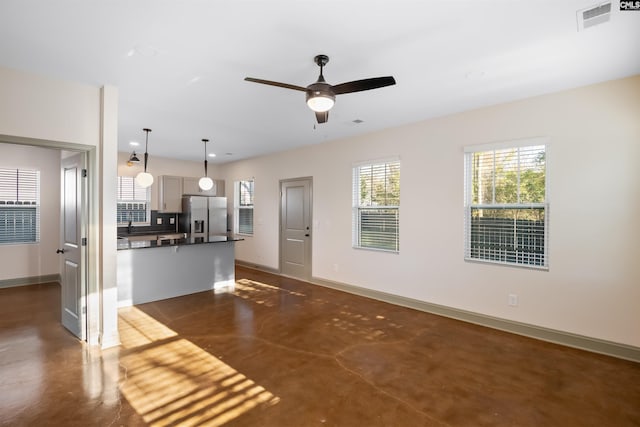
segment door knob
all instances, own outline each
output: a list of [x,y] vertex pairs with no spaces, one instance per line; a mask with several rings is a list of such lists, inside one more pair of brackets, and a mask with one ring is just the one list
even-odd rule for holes
[[62,254],[66,251],[63,249],[57,249],[56,252],[58,254]]

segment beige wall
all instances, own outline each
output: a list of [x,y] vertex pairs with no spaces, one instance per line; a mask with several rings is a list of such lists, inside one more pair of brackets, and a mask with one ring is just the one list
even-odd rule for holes
[[[376,133],[225,165],[222,169],[229,191],[234,180],[255,177],[255,235],[237,244],[237,259],[278,269],[278,180],[313,175],[313,276],[488,315],[640,347],[638,302],[640,298],[640,247],[637,243],[640,233],[640,167],[640,76],[629,78],[434,119]],[[543,271],[467,262],[463,261],[463,146],[524,138],[548,137],[550,142],[549,163],[550,197],[550,269]],[[351,247],[351,164],[391,156],[401,157],[400,254],[356,250]],[[507,303],[510,292],[519,295],[519,307],[509,307]]]
[[60,273],[59,258],[55,251],[59,247],[60,229],[60,152],[56,150],[10,144],[0,143],[0,168],[12,168],[35,169],[40,171],[41,192],[40,197],[41,214],[40,227],[40,242],[36,244],[22,244],[0,245],[0,258],[2,266],[0,270],[0,280],[26,278]]
[[98,146],[100,139],[100,88],[46,78],[40,76],[0,67],[0,134],[55,141]]
[[30,145],[86,151],[88,155],[89,183],[89,222],[91,229],[88,237],[89,291],[88,303],[89,343],[107,347],[118,343],[117,324],[117,297],[115,277],[116,259],[116,227],[115,223],[117,156],[117,89],[110,86],[98,87],[68,82],[37,75],[0,67],[0,141]]
[[[255,235],[236,245],[238,259],[278,268],[278,180],[288,178],[314,176],[313,276],[476,312],[640,347],[639,323],[640,271],[639,255],[640,169],[636,164],[640,156],[640,76],[629,78],[435,119],[363,136],[226,165],[210,175],[225,178],[229,197],[233,180],[255,177]],[[541,136],[550,138],[550,271],[540,271],[463,262],[462,256],[463,234],[463,149],[465,145]],[[93,254],[99,271],[98,291],[104,303],[103,333],[111,343],[117,338],[115,273],[115,206],[117,91],[57,81],[0,67],[0,135],[48,142],[99,147],[89,156],[96,169],[92,186],[99,203],[93,207],[100,250]],[[402,160],[401,251],[398,255],[351,249],[351,167],[354,162],[398,155]],[[507,307],[508,293],[519,294],[519,307]],[[155,176],[161,163],[152,159],[150,170]]]

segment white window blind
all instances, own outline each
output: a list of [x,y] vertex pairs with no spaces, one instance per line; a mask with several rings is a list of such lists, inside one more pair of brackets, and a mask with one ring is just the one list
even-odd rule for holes
[[473,146],[467,149],[465,155],[465,259],[543,268],[548,267],[547,247],[548,237],[547,162],[547,148],[545,144],[480,149],[474,152]]
[[127,224],[130,220],[132,224],[141,225],[149,225],[150,221],[150,187],[146,188],[140,187],[136,182],[134,177],[122,176],[118,176],[117,191],[117,220],[118,224]]
[[40,234],[40,171],[35,170],[0,168],[0,244],[35,243],[39,242]]
[[385,250],[399,252],[399,217],[400,195],[400,160],[393,160],[374,163],[358,165],[353,168],[353,218],[352,222],[353,246],[359,248]]
[[254,193],[254,181],[251,180],[236,181],[235,197],[236,203],[236,216],[235,232],[239,234],[252,235],[253,233]]

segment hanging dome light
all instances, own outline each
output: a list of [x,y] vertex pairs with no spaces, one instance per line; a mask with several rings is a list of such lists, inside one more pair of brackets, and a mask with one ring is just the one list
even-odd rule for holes
[[153,175],[147,173],[148,153],[148,134],[152,130],[144,127],[143,131],[146,132],[146,141],[144,157],[144,172],[140,172],[136,177],[135,180],[138,185],[143,188],[146,188],[152,185],[154,181]]
[[207,191],[212,189],[214,183],[212,179],[208,177],[201,177],[199,181],[199,186],[202,190]]
[[212,190],[214,183],[212,179],[208,177],[208,173],[207,166],[208,168],[207,154],[206,145],[209,140],[207,139],[202,139],[205,145],[205,155],[204,166],[205,176],[201,177],[199,180],[199,187],[204,191]]

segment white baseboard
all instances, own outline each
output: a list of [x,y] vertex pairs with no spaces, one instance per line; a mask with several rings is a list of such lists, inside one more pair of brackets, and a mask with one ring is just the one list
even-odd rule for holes
[[54,282],[61,283],[61,274],[49,274],[51,275],[46,275],[26,277],[20,278],[0,280],[0,288],[6,288],[22,286]]
[[279,269],[277,269],[258,264],[245,262],[245,261],[238,260],[236,259],[235,261],[236,265],[243,267],[266,272],[278,275],[280,275],[280,273]]
[[105,349],[118,346],[122,343],[120,343],[119,334],[117,330],[110,334],[104,334],[100,336],[99,340],[99,344],[101,349]]
[[[640,348],[628,345],[533,325],[508,320],[454,308],[414,299],[343,283],[327,280],[313,276],[310,283],[381,301],[418,310],[499,330],[583,350],[606,355],[635,362],[640,362]],[[244,267],[279,275],[279,271],[265,266],[236,261],[237,265]]]
[[533,325],[499,318],[463,310],[422,301],[374,290],[314,277],[311,283],[369,298],[442,316],[541,340],[636,362],[640,362],[640,348],[628,345]]

